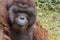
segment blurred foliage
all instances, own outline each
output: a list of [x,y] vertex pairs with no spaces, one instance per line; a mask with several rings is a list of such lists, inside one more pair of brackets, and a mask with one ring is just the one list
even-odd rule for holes
[[47,30],[52,39],[50,40],[60,40],[60,0],[35,0],[37,12],[37,21],[38,19],[41,23],[44,29],[45,28]]
[[35,0],[36,6],[37,6],[42,9],[47,10],[59,11],[60,9],[60,0]]

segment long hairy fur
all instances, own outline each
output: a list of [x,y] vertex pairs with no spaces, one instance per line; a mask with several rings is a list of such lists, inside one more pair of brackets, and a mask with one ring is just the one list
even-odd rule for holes
[[[12,5],[10,4],[14,5],[11,3],[14,3],[14,0],[0,0],[0,40],[11,40],[10,36],[9,32],[10,34],[9,27],[7,17],[8,13],[7,12],[6,6],[8,5]],[[39,23],[37,22],[39,21],[36,21],[33,26],[33,31],[34,29],[33,34],[34,32],[33,37],[34,35],[33,40],[48,40],[48,34],[46,30],[44,28],[40,27]],[[21,1],[20,4],[21,2],[24,3],[25,2],[29,5],[30,5],[35,8],[35,4],[33,0],[19,0],[17,1]],[[16,0],[15,0],[15,1],[16,1]]]

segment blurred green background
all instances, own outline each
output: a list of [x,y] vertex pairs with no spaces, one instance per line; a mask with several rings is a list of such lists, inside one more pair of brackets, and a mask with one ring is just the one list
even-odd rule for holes
[[44,29],[45,28],[48,32],[48,33],[52,39],[50,40],[60,40],[60,0],[35,0],[37,12],[37,18],[41,23]]

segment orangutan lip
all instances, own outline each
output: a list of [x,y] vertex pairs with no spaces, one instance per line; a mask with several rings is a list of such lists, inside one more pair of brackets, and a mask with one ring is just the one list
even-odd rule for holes
[[16,23],[18,26],[23,27],[23,25],[20,25]]

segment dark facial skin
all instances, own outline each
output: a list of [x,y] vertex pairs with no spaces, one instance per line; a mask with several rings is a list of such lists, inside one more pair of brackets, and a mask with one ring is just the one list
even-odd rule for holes
[[[12,26],[14,31],[11,32],[12,37],[11,35],[12,40],[32,40],[33,38],[33,33],[32,28],[27,29],[29,22],[28,24],[29,19],[27,18],[29,18],[27,14],[25,13],[18,13],[14,19],[14,20],[13,24],[14,22],[13,26]],[[26,28],[27,31],[25,31]],[[21,32],[24,31],[26,32]]]
[[13,24],[14,22],[13,27],[14,25],[13,30],[14,28],[18,31],[21,31],[26,29],[28,26],[28,20],[29,22],[28,15],[25,13],[19,13],[15,16],[14,20]]
[[[26,6],[24,5],[24,7],[21,7],[21,5],[20,6],[13,5],[9,10],[9,18],[10,18],[11,23],[13,23],[13,19],[15,15],[17,15],[18,12],[20,12],[20,13],[22,12],[22,13],[26,13],[29,16],[29,26],[32,26],[34,23],[36,18],[36,12],[35,9],[33,7]],[[21,8],[20,7],[21,7]]]
[[[13,38],[10,40],[33,40],[33,34],[32,25],[34,24],[36,17],[36,13],[34,8],[32,7],[30,7],[26,5],[27,6],[24,5],[20,6],[22,5],[16,6],[18,5],[13,5],[9,8],[8,13],[8,15],[10,23],[12,24],[10,28],[11,29],[11,33],[9,34],[11,34],[11,38]],[[22,6],[23,6],[23,7],[22,8]]]
[[15,19],[16,24],[20,26],[25,26],[28,22],[28,15],[25,13],[18,13],[18,14]]

